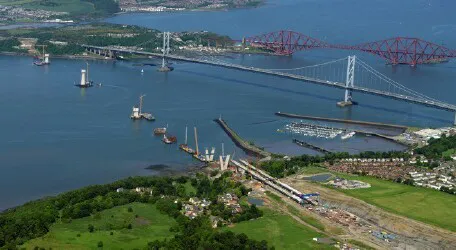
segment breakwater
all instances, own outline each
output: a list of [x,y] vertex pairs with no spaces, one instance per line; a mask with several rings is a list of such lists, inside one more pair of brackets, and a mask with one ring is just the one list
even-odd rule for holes
[[308,143],[297,139],[293,139],[293,143],[294,143],[300,146],[312,149],[324,154],[327,154],[332,152],[330,151],[325,149]]
[[235,131],[231,129],[223,119],[219,118],[220,119],[215,119],[214,121],[219,124],[222,128],[238,147],[242,149],[248,154],[261,157],[267,157],[271,156],[271,154],[253,145],[252,145],[241,138]]
[[276,112],[275,115],[284,117],[302,119],[312,120],[327,121],[332,122],[347,123],[354,124],[381,127],[399,129],[403,132],[408,128],[405,126],[390,124],[363,121],[351,120],[342,119],[334,118],[319,117],[303,115],[294,114],[288,113]]

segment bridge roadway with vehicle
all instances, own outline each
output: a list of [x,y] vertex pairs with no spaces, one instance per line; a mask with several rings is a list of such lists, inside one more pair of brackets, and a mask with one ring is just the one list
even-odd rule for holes
[[[210,65],[258,73],[286,78],[295,80],[304,81],[327,86],[358,92],[385,97],[398,100],[422,105],[448,111],[456,112],[456,106],[447,103],[429,100],[425,100],[420,98],[409,96],[378,90],[356,86],[348,87],[344,83],[327,81],[310,77],[264,69],[217,61],[211,61],[202,59],[185,57],[174,55],[166,55],[165,57],[172,60],[189,62]],[[86,45],[81,46],[87,49],[92,50],[109,51],[110,54],[117,54],[121,53],[143,55],[155,57],[163,57],[163,54],[157,53],[133,50],[120,48],[108,47],[102,47]],[[455,123],[456,121],[456,115],[455,117]]]

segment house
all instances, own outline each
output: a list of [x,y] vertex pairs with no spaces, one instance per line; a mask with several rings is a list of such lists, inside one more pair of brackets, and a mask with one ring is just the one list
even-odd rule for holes
[[215,216],[210,216],[210,218],[211,224],[213,228],[217,228],[218,227],[218,223],[221,222],[223,222],[223,219],[219,217]]
[[208,201],[205,199],[203,199],[200,204],[201,206],[201,207],[205,208],[210,206],[211,202],[212,201]]
[[117,193],[124,192],[124,188],[117,188],[116,191]]
[[200,203],[200,202],[199,198],[195,197],[191,197],[189,200],[190,203],[192,204],[196,204]]

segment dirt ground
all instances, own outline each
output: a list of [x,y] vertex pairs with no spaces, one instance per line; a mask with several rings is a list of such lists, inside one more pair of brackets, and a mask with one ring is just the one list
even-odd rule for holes
[[[347,238],[354,238],[364,242],[368,241],[372,245],[376,245],[376,248],[397,249],[456,249],[456,233],[426,224],[401,216],[390,213],[360,200],[311,182],[295,178],[292,176],[280,180],[304,193],[319,192],[321,199],[321,203],[331,206],[359,217],[360,221],[363,226],[345,226],[346,232],[348,232]],[[386,231],[397,235],[396,239],[390,242],[383,242],[374,237],[369,233],[368,228],[373,230]],[[318,216],[323,224],[328,224],[328,221]],[[329,223],[334,224],[334,222]]]

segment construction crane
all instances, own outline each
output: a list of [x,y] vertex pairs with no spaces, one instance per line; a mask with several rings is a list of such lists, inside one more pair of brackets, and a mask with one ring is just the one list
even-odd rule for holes
[[38,59],[40,60],[33,63],[38,66],[41,66],[50,64],[49,58],[49,54],[46,54],[45,51],[45,47],[47,47],[47,45],[35,45],[35,47],[42,47],[42,52],[43,50],[42,56],[39,51],[40,50],[36,50],[38,54],[39,55],[35,57]]
[[42,49],[42,53],[41,55],[40,50],[36,50],[36,51],[40,57],[44,58],[45,50],[45,48],[49,45],[35,45],[35,47],[41,47]]

